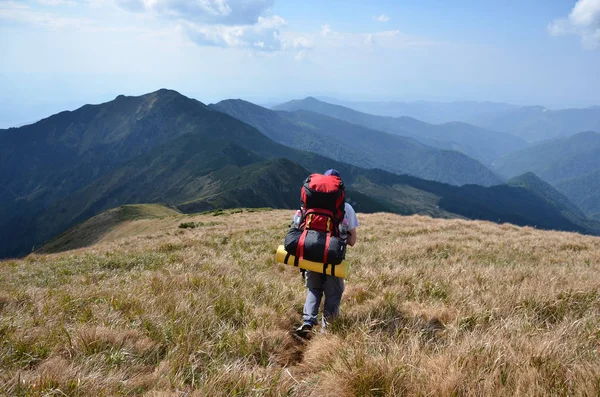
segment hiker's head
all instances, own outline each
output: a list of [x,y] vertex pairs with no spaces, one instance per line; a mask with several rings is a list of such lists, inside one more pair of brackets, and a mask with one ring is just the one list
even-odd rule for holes
[[324,172],[325,177],[326,176],[336,176],[340,178],[341,178],[341,176],[339,172],[336,170],[334,169],[330,169]]

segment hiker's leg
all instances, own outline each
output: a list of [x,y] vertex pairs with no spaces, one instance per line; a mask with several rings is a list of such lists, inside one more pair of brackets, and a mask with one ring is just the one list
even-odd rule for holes
[[324,291],[325,297],[323,321],[322,320],[323,327],[326,327],[327,323],[336,317],[339,313],[339,309],[343,292],[344,292],[344,279],[339,277],[327,276],[324,285]]
[[323,293],[323,289],[308,289],[303,313],[303,322],[308,324],[308,322],[314,325],[318,324],[318,312],[321,300]]
[[303,312],[303,322],[309,322],[313,325],[318,324],[318,313],[324,290],[323,287],[323,281],[321,275],[313,272],[307,271],[306,274],[306,285],[308,289]]

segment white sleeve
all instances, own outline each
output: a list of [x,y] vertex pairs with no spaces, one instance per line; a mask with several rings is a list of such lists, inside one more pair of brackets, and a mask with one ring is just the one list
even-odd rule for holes
[[349,203],[345,203],[345,217],[348,222],[348,230],[352,230],[359,226],[359,223],[355,212],[353,208]]

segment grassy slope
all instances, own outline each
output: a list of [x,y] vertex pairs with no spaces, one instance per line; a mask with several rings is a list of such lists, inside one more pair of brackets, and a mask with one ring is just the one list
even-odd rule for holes
[[[321,396],[390,395],[597,395],[600,391],[599,316],[600,294],[600,240],[596,237],[473,221],[433,219],[420,216],[403,217],[387,214],[360,215],[359,244],[348,252],[352,265],[339,319],[324,333],[307,342],[294,339],[289,331],[297,324],[306,292],[296,269],[273,263],[274,250],[283,240],[291,211],[273,211],[155,219],[146,233],[99,243],[92,247],[59,254],[30,256],[22,260],[0,262],[0,389],[10,395],[66,394],[71,395],[166,395],[178,391],[198,395],[317,395]],[[181,221],[198,223],[195,229],[178,229]]]
[[[157,218],[172,217],[180,217],[181,215],[178,211],[158,204],[137,204],[133,205],[124,205],[119,207],[102,213],[87,220],[63,233],[42,246],[36,252],[42,254],[69,250],[89,246],[107,239],[111,239],[117,236],[130,236],[136,231],[141,233],[149,231],[143,225],[151,225],[153,222],[133,222],[141,220],[153,220]],[[132,228],[132,223],[136,226]]]

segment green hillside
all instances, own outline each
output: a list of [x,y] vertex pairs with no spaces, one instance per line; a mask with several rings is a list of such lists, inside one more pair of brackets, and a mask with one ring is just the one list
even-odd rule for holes
[[[539,197],[545,200],[557,210],[560,214],[574,223],[588,227],[592,229],[600,229],[600,221],[587,206],[579,206],[577,205],[591,203],[591,201],[574,202],[568,198],[555,188],[532,173],[528,173],[512,179],[507,184],[514,186],[522,187],[534,193]],[[592,196],[594,195],[598,196],[597,190],[592,193],[587,193]],[[585,192],[578,192],[581,196],[585,196]],[[590,213],[589,217],[586,216],[586,212]],[[599,181],[596,178],[596,183]]]
[[209,141],[193,135],[185,135],[174,142],[158,148],[129,162],[54,205],[38,215],[34,221],[37,226],[37,239],[44,240],[73,225],[110,208],[127,203],[164,203],[175,206],[186,212],[198,212],[217,208],[246,207],[265,207],[292,208],[298,204],[298,190],[292,191],[289,187],[296,185],[310,173],[295,163],[284,159],[266,161],[255,154],[227,141]]
[[338,105],[333,105],[310,97],[302,100],[296,100],[274,107],[275,110],[293,111],[304,110],[323,114],[372,129],[402,136],[414,138],[428,145],[447,150],[453,150],[461,152],[486,164],[491,164],[494,159],[518,149],[525,147],[525,141],[507,133],[488,130],[461,122],[451,122],[443,124],[430,124],[408,117],[383,117],[360,112]]
[[39,248],[35,252],[41,254],[71,250],[92,245],[98,242],[111,232],[119,225],[125,222],[141,220],[150,220],[168,217],[181,217],[180,212],[162,205],[152,204],[138,204],[136,205],[124,205],[107,211],[97,215],[66,231]]
[[535,175],[534,173],[529,172],[520,176],[513,178],[507,182],[508,185],[513,186],[522,187],[535,193],[544,198],[550,203],[554,204],[563,212],[576,217],[584,218],[585,216],[583,212],[567,198],[549,184],[545,182]]
[[504,177],[509,177],[530,171],[551,184],[578,206],[589,216],[600,213],[600,202],[596,193],[600,184],[598,176],[600,169],[600,133],[590,131],[536,145],[529,148],[504,157],[498,160],[496,168]]
[[568,179],[577,178],[600,169],[600,133],[590,131],[576,134],[570,137],[558,139],[533,146],[503,157],[496,162],[495,169],[506,177],[512,177],[527,172],[532,172],[548,182],[553,183]]
[[[564,208],[573,208],[573,203],[565,204],[565,199],[559,194],[550,196],[545,190],[507,184],[489,187],[470,185],[459,187],[423,180],[406,176],[399,176],[383,172],[368,176],[368,189],[364,192],[380,198],[390,205],[401,205],[396,212],[404,214],[415,213],[414,208],[421,208],[416,213],[432,215],[437,217],[458,216],[471,219],[485,220],[502,223],[506,222],[518,225],[530,225],[545,229],[575,231],[596,234],[600,234],[600,223],[591,221],[585,217],[575,217],[568,211],[563,213]],[[365,180],[356,182],[357,190]],[[406,202],[411,202],[411,206],[406,206]],[[402,208],[410,208],[406,213]]]
[[586,213],[590,217],[600,221],[600,170],[579,177],[570,179],[565,179],[559,182],[556,182],[556,188],[564,194],[570,196],[574,203]]
[[255,127],[269,138],[288,146],[317,153],[344,162],[365,168],[378,168],[401,174],[409,174],[422,178],[458,185],[470,183],[487,186],[501,183],[500,179],[480,163],[458,152],[438,149],[425,145],[413,139],[370,129],[318,113],[306,111],[284,112],[275,112],[241,100],[226,100],[210,106],[214,109],[222,111]]

